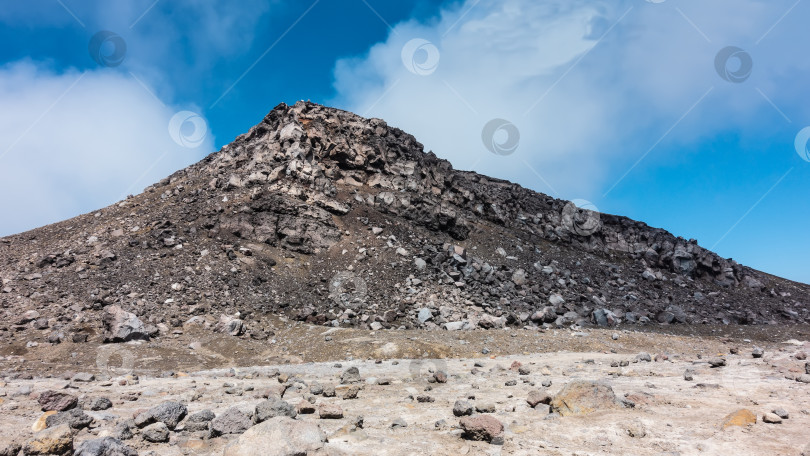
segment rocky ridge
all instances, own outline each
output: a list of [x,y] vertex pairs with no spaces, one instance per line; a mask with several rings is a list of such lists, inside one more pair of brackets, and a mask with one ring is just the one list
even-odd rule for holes
[[0,240],[0,339],[41,343],[82,342],[92,338],[112,342],[147,339],[199,326],[237,336],[264,339],[273,335],[262,321],[272,314],[329,326],[452,330],[509,327],[539,328],[597,325],[652,324],[756,324],[810,321],[807,305],[810,287],[755,271],[672,234],[623,217],[592,212],[505,181],[458,170],[428,151],[412,136],[381,121],[301,101],[293,106],[279,105],[252,129],[218,152],[146,189],[143,193],[92,213]]

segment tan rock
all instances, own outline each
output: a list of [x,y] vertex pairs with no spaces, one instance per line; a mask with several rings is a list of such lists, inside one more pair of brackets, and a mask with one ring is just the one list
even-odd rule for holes
[[44,413],[33,423],[31,428],[32,432],[38,432],[44,430],[46,427],[46,421],[47,417],[53,415],[57,413],[56,411],[49,411]]
[[766,423],[773,424],[781,424],[782,422],[782,418],[781,418],[777,415],[773,413],[764,413],[762,417],[762,421]]
[[620,406],[611,387],[607,384],[589,381],[574,381],[569,383],[555,396],[551,402],[551,407],[552,411],[558,413],[562,416],[585,415],[602,410],[607,410],[618,409]]
[[25,455],[39,455],[62,454],[73,451],[73,435],[69,425],[63,424],[58,426],[40,431],[32,438],[25,442],[23,450]]
[[311,455],[320,454],[326,441],[326,436],[319,426],[311,422],[297,421],[287,417],[274,417],[267,421],[252,427],[239,437],[236,441],[225,448],[223,456],[251,456],[259,454],[267,456],[296,455]]
[[723,421],[721,428],[725,430],[730,427],[744,427],[755,424],[757,421],[756,415],[748,409],[740,409],[726,416]]

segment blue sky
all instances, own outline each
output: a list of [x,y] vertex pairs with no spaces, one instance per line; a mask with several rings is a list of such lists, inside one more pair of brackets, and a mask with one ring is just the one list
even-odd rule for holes
[[[799,132],[810,125],[809,2],[792,0],[459,0],[455,1],[383,0],[258,1],[137,0],[114,2],[86,0],[3,1],[0,18],[0,156],[0,235],[23,231],[111,204],[220,148],[260,120],[275,104],[306,99],[380,118],[413,134],[427,147],[459,168],[493,175],[560,198],[586,200],[604,212],[625,215],[668,230],[747,265],[795,280],[810,283],[810,244],[807,240],[810,155]],[[514,128],[498,128],[485,146],[481,130],[495,118]],[[498,153],[497,146],[512,139],[516,149]]]

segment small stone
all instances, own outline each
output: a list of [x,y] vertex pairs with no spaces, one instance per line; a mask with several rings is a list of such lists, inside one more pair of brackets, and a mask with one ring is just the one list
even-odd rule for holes
[[341,384],[357,383],[362,382],[362,378],[360,376],[359,369],[356,367],[349,367],[341,376]]
[[[38,432],[47,428],[46,421],[48,417],[57,413],[59,413],[55,411],[49,411],[44,413],[33,423],[31,428],[32,432]],[[12,456],[16,456],[16,452],[15,454]]]
[[159,443],[168,442],[169,438],[169,430],[166,424],[162,422],[158,422],[150,425],[141,430],[141,434],[144,439],[149,442],[155,443]]
[[392,428],[404,428],[408,426],[407,422],[403,419],[401,418],[397,418],[392,422],[391,427]]
[[762,417],[763,422],[771,424],[781,424],[783,419],[774,413],[764,413]]
[[360,388],[358,385],[353,385],[347,389],[343,396],[343,399],[346,400],[357,399]]
[[91,382],[95,380],[95,376],[93,374],[87,373],[78,373],[73,376],[72,381],[77,382]]
[[453,412],[454,416],[458,417],[472,415],[473,413],[473,405],[469,401],[463,400],[456,400],[453,407]]
[[755,358],[762,358],[764,354],[764,350],[758,347],[755,347],[752,352],[752,357]]
[[652,362],[652,356],[648,353],[640,353],[635,358],[637,362]]
[[303,400],[296,405],[296,410],[298,414],[314,414],[316,410],[314,405],[308,401]]
[[533,408],[540,404],[551,404],[552,398],[548,393],[537,390],[533,390],[529,392],[527,398],[527,402],[529,406]]
[[634,422],[630,424],[626,428],[627,433],[630,437],[637,438],[642,438],[646,436],[647,432],[645,427],[642,423],[638,422]]
[[693,381],[694,377],[694,371],[690,369],[686,369],[683,376],[685,381]]
[[133,438],[133,434],[132,429],[134,427],[134,423],[130,420],[118,424],[114,427],[111,433],[111,437],[120,440],[128,440]]
[[112,408],[112,402],[108,398],[102,397],[95,397],[93,398],[88,398],[82,401],[82,408],[93,411],[98,411],[107,410]]
[[496,409],[495,405],[490,403],[486,403],[486,404],[475,405],[475,409],[477,413],[495,413]]
[[343,418],[343,410],[338,404],[321,403],[318,409],[320,419],[339,419]]
[[785,410],[781,408],[777,408],[772,411],[773,413],[774,414],[783,419],[789,419],[789,413]]
[[442,383],[442,384],[447,382],[447,375],[445,372],[441,371],[436,371],[433,376],[433,379],[434,377],[436,383]]
[[718,357],[714,357],[710,359],[709,358],[708,362],[711,368],[716,368],[724,366],[726,366],[726,361],[724,358]]

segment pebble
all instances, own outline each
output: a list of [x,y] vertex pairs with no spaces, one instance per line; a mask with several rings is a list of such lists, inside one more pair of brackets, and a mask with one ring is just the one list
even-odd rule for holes
[[774,413],[764,413],[762,417],[763,422],[771,424],[781,424],[783,419]]

